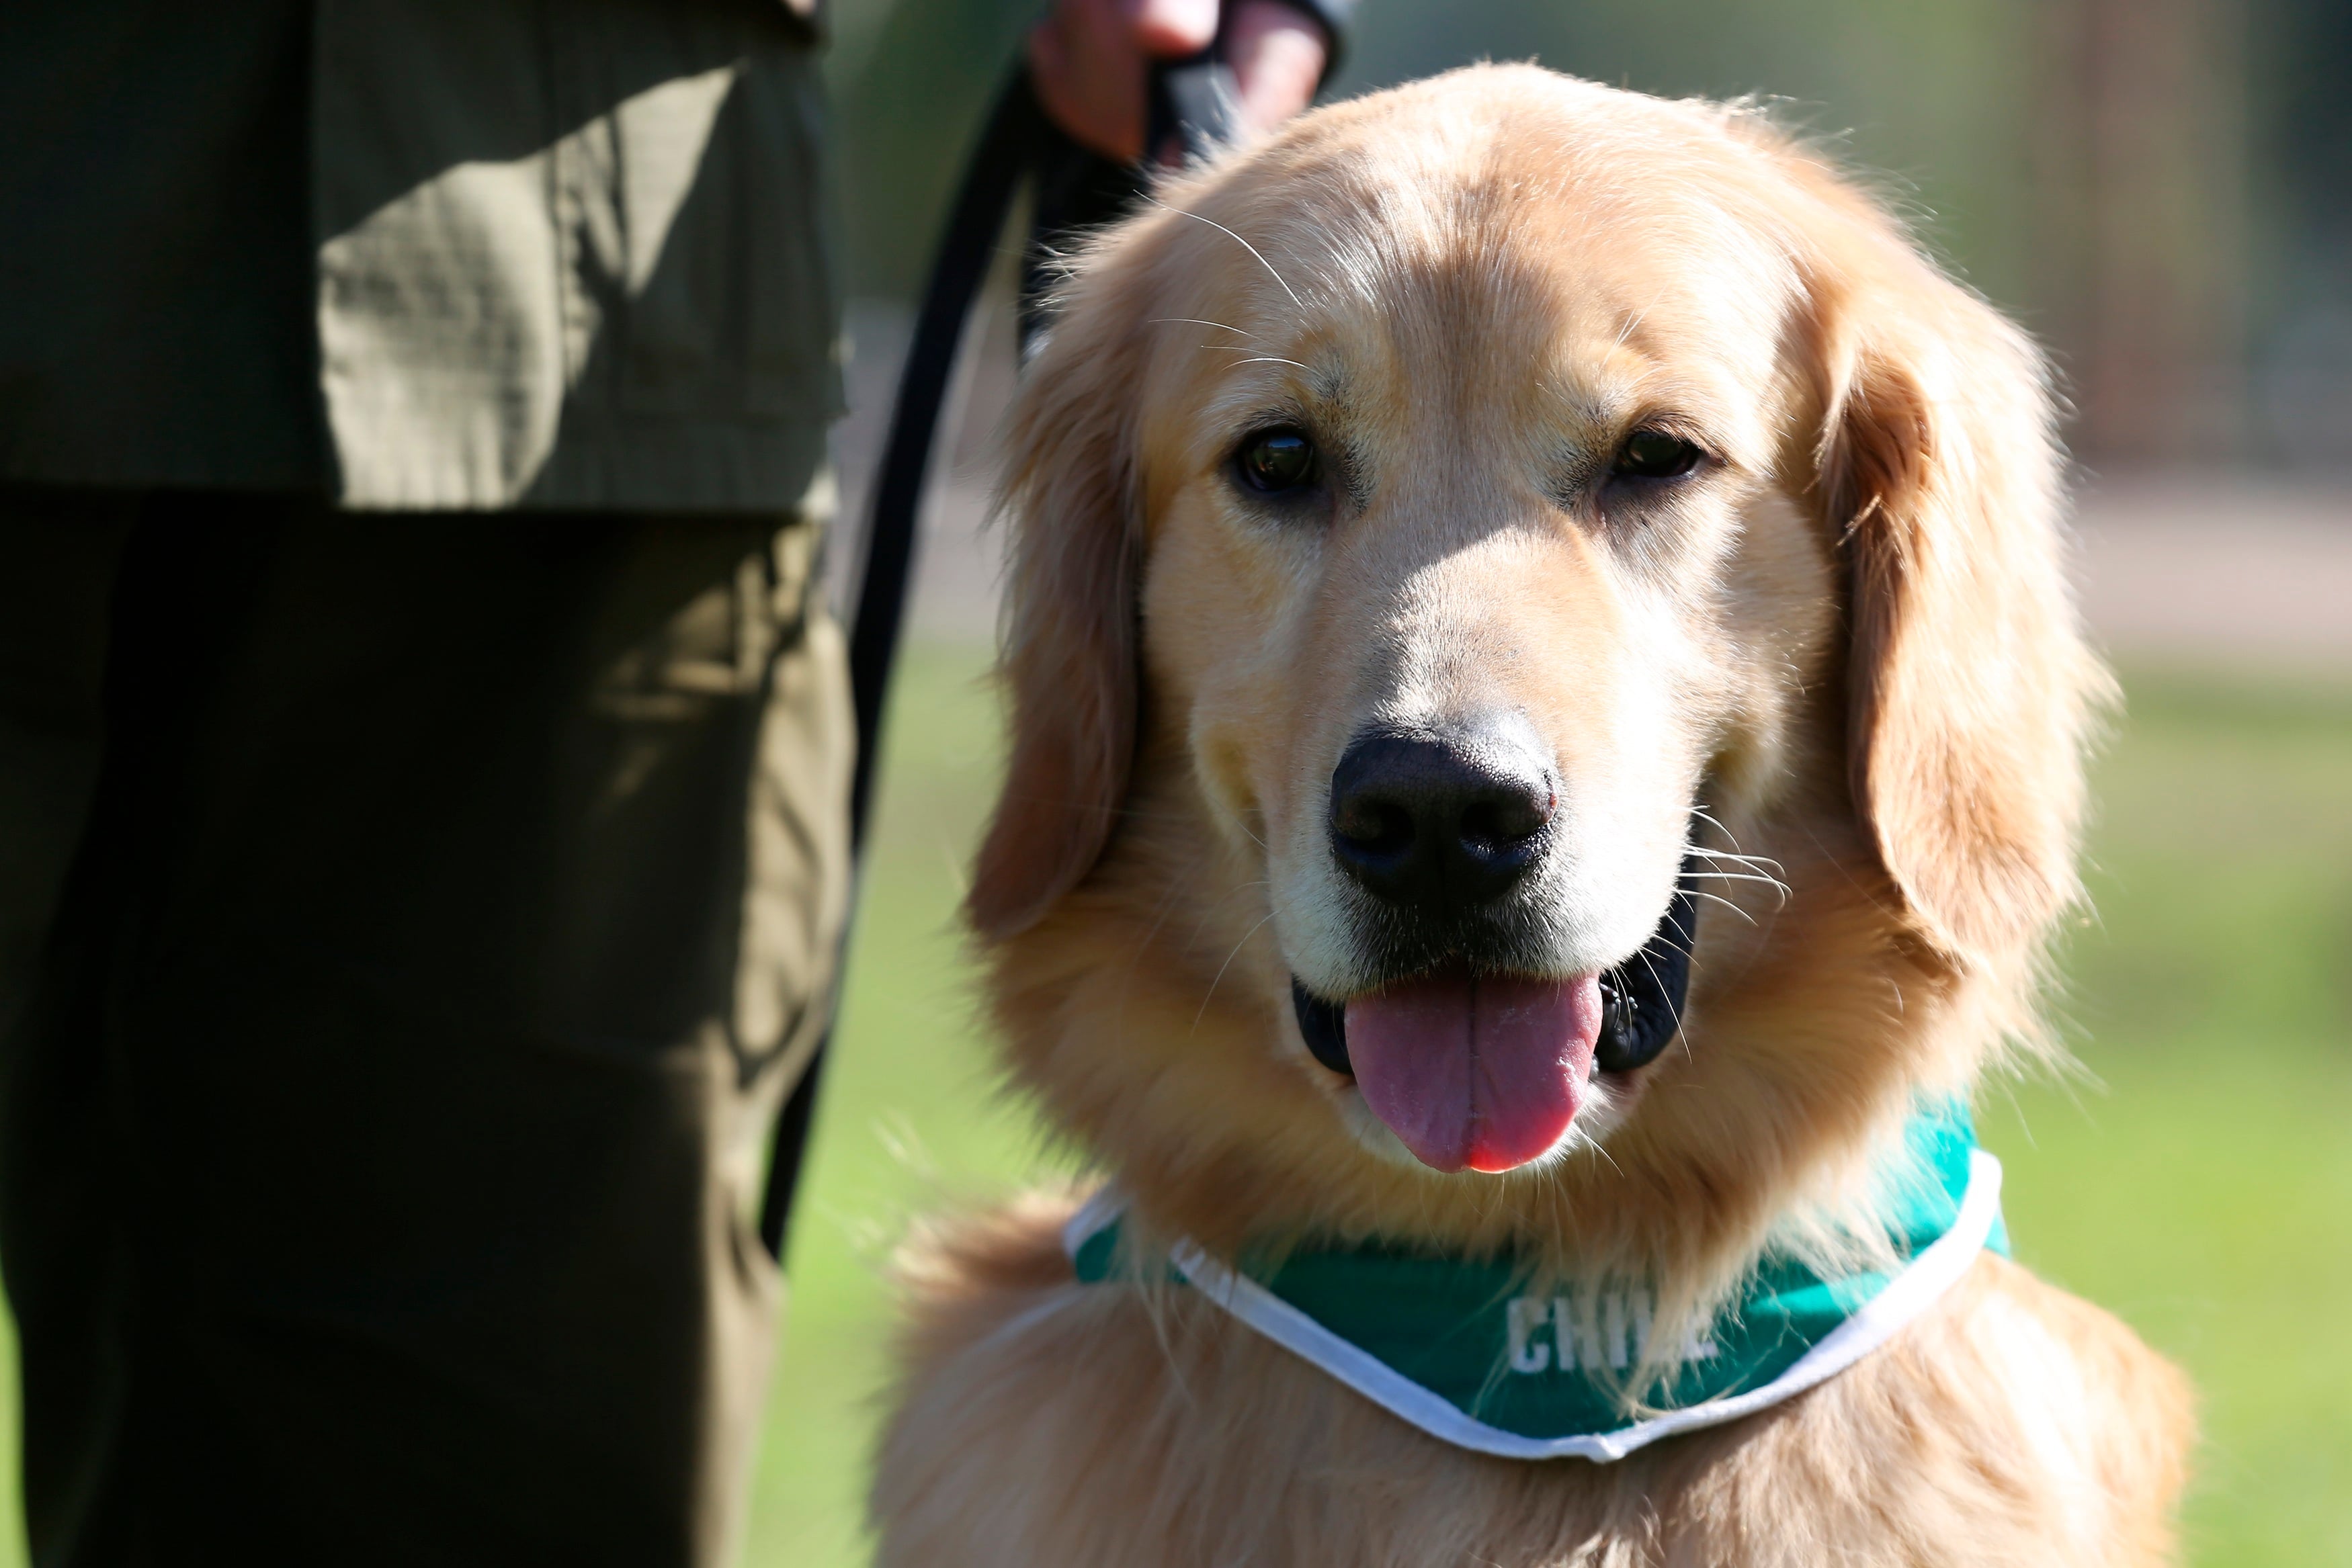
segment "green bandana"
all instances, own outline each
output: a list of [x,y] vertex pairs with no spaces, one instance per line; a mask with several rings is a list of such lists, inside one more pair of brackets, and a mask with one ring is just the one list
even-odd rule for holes
[[[1292,1252],[1273,1269],[1231,1268],[1187,1239],[1170,1249],[1174,1278],[1201,1290],[1236,1318],[1423,1430],[1463,1448],[1509,1458],[1613,1459],[1664,1437],[1734,1419],[1788,1398],[1852,1364],[1917,1316],[1968,1270],[1980,1249],[2009,1250],[1999,1207],[2000,1164],[1976,1145],[1966,1109],[1954,1106],[1916,1113],[1906,1126],[1904,1155],[1881,1173],[1880,1204],[1899,1263],[1893,1270],[1825,1279],[1801,1264],[1769,1253],[1708,1328],[1677,1348],[1667,1373],[1629,1410],[1621,1372],[1643,1355],[1653,1318],[1651,1293],[1638,1287],[1535,1297],[1525,1293],[1527,1271],[1509,1262],[1454,1260],[1376,1246]],[[1073,1218],[1064,1238],[1080,1281],[1132,1281],[1138,1270],[1121,1252],[1123,1199],[1107,1190]]]

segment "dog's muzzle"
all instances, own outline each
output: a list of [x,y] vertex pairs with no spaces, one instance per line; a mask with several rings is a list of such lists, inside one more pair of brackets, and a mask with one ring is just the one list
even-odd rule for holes
[[[1327,825],[1333,860],[1366,897],[1367,934],[1384,971],[1400,978],[1452,962],[1497,973],[1511,972],[1529,921],[1512,898],[1545,853],[1559,800],[1559,780],[1529,724],[1517,714],[1503,714],[1442,729],[1374,728],[1350,743],[1333,773]],[[1604,1012],[1592,1063],[1599,1071],[1625,1072],[1652,1061],[1678,1033],[1696,928],[1695,862],[1686,859],[1677,887],[1654,934],[1639,951],[1599,977]],[[1302,1036],[1316,1059],[1336,1072],[1349,1073],[1344,1001],[1317,997],[1293,979],[1293,1000]]]

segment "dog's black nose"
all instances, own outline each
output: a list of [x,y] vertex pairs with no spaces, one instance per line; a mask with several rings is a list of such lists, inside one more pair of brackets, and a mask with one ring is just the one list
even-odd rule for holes
[[1513,715],[1442,732],[1370,730],[1353,739],[1333,774],[1328,827],[1333,852],[1341,867],[1363,887],[1384,900],[1420,906],[1433,913],[1458,911],[1488,902],[1504,894],[1534,864],[1557,799],[1555,777],[1526,721]]

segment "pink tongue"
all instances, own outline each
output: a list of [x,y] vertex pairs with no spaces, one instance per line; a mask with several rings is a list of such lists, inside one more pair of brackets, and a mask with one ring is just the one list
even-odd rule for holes
[[1588,1079],[1601,1012],[1596,977],[1561,982],[1458,975],[1415,979],[1349,1002],[1345,1013],[1347,1048],[1359,1088],[1368,1104],[1420,1161],[1440,1171],[1503,1172],[1536,1159],[1559,1142],[1573,1118]]

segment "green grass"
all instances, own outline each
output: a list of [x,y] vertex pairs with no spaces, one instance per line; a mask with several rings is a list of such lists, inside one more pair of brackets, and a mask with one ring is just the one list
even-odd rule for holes
[[[2008,1166],[2007,1208],[2021,1258],[2044,1274],[2116,1311],[2190,1371],[2203,1396],[2205,1438],[2186,1523],[2194,1562],[2215,1568],[2352,1563],[2352,692],[2262,689],[2149,678],[2131,682],[2129,715],[2096,768],[2101,806],[2087,875],[2099,915],[2072,936],[2062,1013],[2089,1082],[2027,1082],[1992,1095],[1983,1134]],[[938,1194],[1000,1189],[1042,1166],[1038,1139],[1023,1117],[993,1098],[949,920],[991,775],[993,717],[972,651],[919,649],[900,685],[866,911],[792,1261],[794,1286],[747,1561],[756,1568],[844,1568],[864,1562],[857,1507],[885,1362],[886,1311],[878,1268],[905,1217]]]
[[887,1312],[881,1272],[908,1217],[939,1200],[1005,1191],[1049,1166],[1033,1120],[995,1093],[953,921],[971,848],[990,800],[999,737],[995,702],[982,684],[981,650],[916,646],[903,661],[888,719],[888,748],[850,972],[789,1249],[790,1291],[782,1350],[760,1466],[745,1563],[761,1568],[828,1568],[861,1563],[861,1489],[886,1363]]
[[2102,806],[2087,875],[2099,919],[2074,936],[2066,1011],[2078,1056],[2098,1082],[2085,1090],[2032,1084],[1987,1119],[1986,1139],[2008,1163],[2008,1210],[2022,1261],[2118,1312],[2190,1371],[2202,1396],[2205,1439],[2186,1522],[2194,1562],[2220,1566],[2352,1563],[2352,693],[2235,688],[2147,679],[2133,684],[2129,720],[2096,773]]

